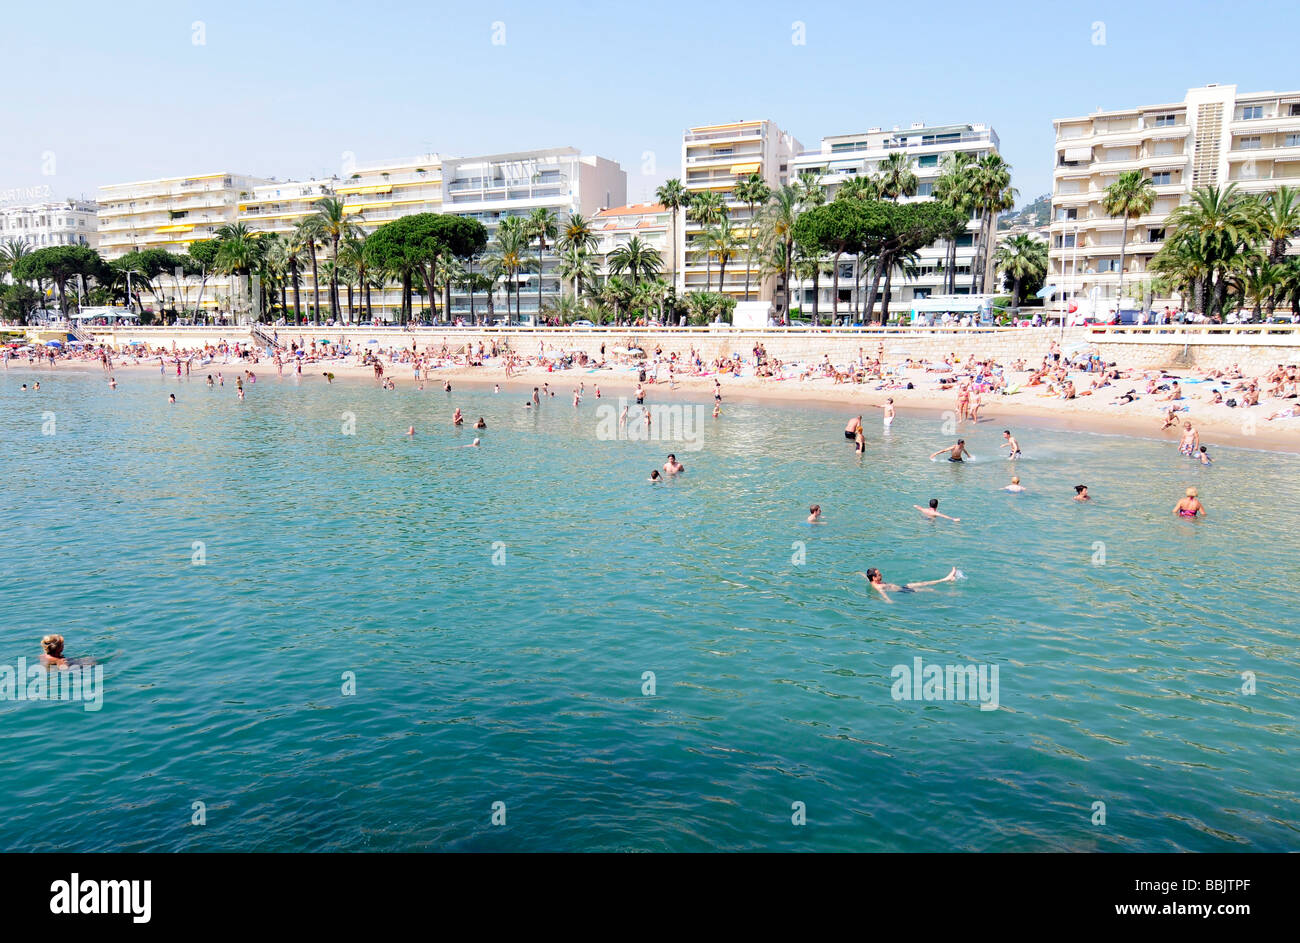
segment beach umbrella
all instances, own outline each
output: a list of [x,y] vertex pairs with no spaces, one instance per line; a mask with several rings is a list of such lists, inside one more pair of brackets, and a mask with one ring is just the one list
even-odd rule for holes
[[374,345],[378,346],[380,342],[376,339],[371,339],[366,343],[369,345]]
[[46,341],[45,346],[59,348],[63,347],[63,343],[57,340]]

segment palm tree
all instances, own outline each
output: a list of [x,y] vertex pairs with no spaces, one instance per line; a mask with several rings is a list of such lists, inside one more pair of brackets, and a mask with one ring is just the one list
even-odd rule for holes
[[1269,242],[1268,261],[1273,264],[1280,264],[1287,252],[1291,238],[1300,233],[1300,193],[1291,187],[1283,186],[1269,194],[1265,200],[1261,202],[1257,221],[1264,238]]
[[573,246],[562,251],[558,268],[558,273],[563,280],[572,282],[574,290],[573,298],[577,299],[581,298],[584,283],[594,283],[596,279],[596,269],[590,253]]
[[298,244],[306,248],[310,258],[313,282],[312,295],[312,319],[315,323],[320,324],[319,309],[319,271],[317,250],[323,238],[319,217],[313,214],[302,218],[295,227],[294,237]]
[[[794,228],[802,209],[802,187],[787,183],[774,191],[770,200],[763,210],[761,224],[764,242],[769,248],[769,257],[779,258],[781,263],[780,272],[784,281],[784,306],[787,319],[790,311],[791,267],[794,257]],[[777,255],[776,249],[778,245],[782,248]]]
[[1139,169],[1122,173],[1115,181],[1107,187],[1102,202],[1103,211],[1110,217],[1123,217],[1117,298],[1117,310],[1122,306],[1127,234],[1129,222],[1149,213],[1154,205],[1157,195],[1149,179]]
[[656,190],[656,200],[671,212],[673,257],[671,262],[672,272],[672,284],[676,289],[676,262],[678,254],[678,215],[680,210],[690,205],[691,196],[679,179],[673,178],[668,180]]
[[592,230],[590,221],[580,214],[571,215],[556,243],[556,248],[562,255],[562,263],[560,269],[560,277],[565,280],[573,279],[575,300],[581,296],[581,280],[587,276],[591,267],[586,258],[599,244],[598,238]]
[[512,282],[515,288],[516,306],[515,312],[517,320],[519,313],[519,295],[518,274],[527,267],[526,254],[530,238],[526,231],[523,218],[513,216],[503,218],[498,225],[491,259],[496,271],[505,282],[507,294],[507,318],[509,314],[509,299]]
[[1235,182],[1225,187],[1205,186],[1194,189],[1189,203],[1178,206],[1167,216],[1166,225],[1173,228],[1173,234],[1167,237],[1165,245],[1153,260],[1153,266],[1167,251],[1178,260],[1176,264],[1168,263],[1162,270],[1180,270],[1190,276],[1194,271],[1198,310],[1211,317],[1221,313],[1228,288],[1228,278],[1234,258],[1256,242],[1259,235],[1257,212],[1250,201],[1238,193]]
[[746,265],[744,295],[746,302],[750,297],[750,273],[753,266],[753,255],[757,234],[756,207],[766,203],[771,195],[772,190],[759,173],[755,172],[738,183],[735,189],[736,198],[747,204],[749,210],[747,228],[744,232],[746,243]]
[[608,261],[610,273],[627,274],[633,286],[637,286],[643,277],[657,274],[661,270],[662,261],[659,253],[635,236],[627,244],[618,246],[610,253]]
[[[968,222],[974,211],[974,175],[975,159],[969,152],[955,151],[945,155],[940,164],[940,175],[934,182],[933,196],[936,201],[962,215]],[[953,294],[956,290],[956,261],[957,239],[966,234],[967,228],[965,221],[959,229],[949,235],[945,265],[945,294]]]
[[628,306],[634,294],[635,289],[633,285],[618,276],[612,276],[605,281],[599,292],[601,302],[613,309],[614,317],[618,319],[623,308]]
[[[355,228],[345,236],[338,250],[338,258],[348,271],[354,273],[356,284],[362,295],[361,306],[368,317],[372,316],[370,308],[370,281],[364,254],[366,236],[360,228]],[[349,283],[349,296],[348,309],[351,316],[353,307],[351,293],[351,283]]]
[[725,270],[728,263],[735,255],[741,244],[739,239],[729,220],[725,216],[719,222],[705,230],[701,237],[707,251],[717,256],[719,263],[719,279],[718,292],[723,293]]
[[554,212],[545,207],[538,207],[527,217],[526,228],[528,238],[537,240],[538,246],[537,264],[538,282],[538,301],[539,323],[542,302],[543,280],[543,254],[548,246],[548,240],[555,240],[558,234],[558,220]]
[[1011,236],[998,247],[995,260],[998,270],[1003,276],[1012,280],[1012,307],[1019,308],[1021,299],[1020,290],[1022,282],[1040,279],[1046,275],[1048,260],[1047,245],[1025,234]]
[[32,250],[27,241],[11,237],[0,243],[0,275],[8,274],[13,271],[14,266],[24,257],[30,254]]
[[825,190],[822,184],[820,172],[813,170],[804,170],[799,173],[795,186],[799,189],[800,202],[804,208],[809,208],[822,205],[826,198]]
[[[992,245],[996,227],[996,217],[998,213],[1014,207],[1018,191],[1009,184],[1011,167],[998,153],[990,153],[978,160],[973,171],[972,184],[972,207],[980,213],[981,227],[980,248],[976,258],[984,261],[979,275],[980,293],[986,292],[992,277],[993,258]],[[973,270],[972,275],[973,286],[976,274]]]
[[802,282],[811,280],[814,292],[813,297],[812,319],[814,324],[819,324],[819,285],[822,266],[822,260],[815,255],[807,255],[796,245],[796,254],[792,266],[792,274]]
[[913,169],[913,160],[903,151],[897,151],[888,155],[879,165],[877,175],[881,197],[896,201],[903,196],[914,196],[918,190],[919,182]]
[[[719,222],[729,214],[724,198],[716,191],[702,191],[694,195],[687,209],[687,219],[699,224],[705,229]],[[711,255],[705,245],[706,263],[706,292],[711,281]],[[697,235],[696,248],[702,243],[702,233]]]
[[237,222],[230,224],[226,224],[217,229],[215,235],[218,245],[215,260],[215,267],[220,272],[238,277],[249,277],[261,264],[264,246],[259,233],[253,231],[245,223]]
[[[340,241],[357,231],[353,219],[346,214],[343,200],[336,197],[328,197],[317,202],[314,216],[320,238],[329,242],[331,250],[331,258],[337,259]],[[338,265],[331,270],[330,293],[331,317],[339,320]],[[360,221],[360,213],[354,218]]]

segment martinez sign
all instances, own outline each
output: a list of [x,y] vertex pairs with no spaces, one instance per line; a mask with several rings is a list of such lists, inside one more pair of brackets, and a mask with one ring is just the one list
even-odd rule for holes
[[0,203],[31,202],[53,199],[53,192],[49,185],[32,186],[0,190]]

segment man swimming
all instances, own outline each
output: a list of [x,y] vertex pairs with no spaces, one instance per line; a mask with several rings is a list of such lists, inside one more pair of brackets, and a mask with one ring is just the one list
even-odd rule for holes
[[942,583],[956,581],[958,570],[954,567],[949,574],[940,579],[928,581],[914,582],[903,585],[894,584],[885,582],[881,573],[878,568],[870,568],[864,573],[858,573],[868,580],[872,589],[876,591],[885,602],[892,602],[887,592],[912,592]]
[[676,458],[674,454],[669,454],[663,467],[665,472],[671,474],[676,474],[684,471],[684,467]]
[[930,456],[930,460],[933,460],[942,454],[948,453],[948,462],[963,462],[963,456],[973,459],[973,455],[966,450],[964,439],[959,439],[953,446],[938,450]]
[[847,440],[854,441],[856,437],[857,430],[861,428],[862,422],[862,418],[860,415],[850,419],[845,428],[844,436]]
[[823,523],[821,515],[822,511],[821,507],[817,504],[810,505],[810,513],[807,522],[811,524],[819,523]]
[[50,634],[41,639],[42,651],[39,662],[45,667],[67,668],[67,659],[63,657],[64,639],[62,635]]
[[943,518],[955,522],[960,522],[959,518],[951,517],[938,511],[938,499],[933,498],[929,500],[929,506],[924,508],[920,506],[914,505],[914,508],[930,519]]
[[1072,499],[1079,502],[1091,501],[1088,491],[1088,486],[1081,484],[1075,486],[1076,496]]
[[1010,492],[1017,493],[1025,491],[1024,487],[1020,485],[1020,480],[1018,476],[1013,476],[1011,480],[1011,484],[1002,490]]
[[1010,447],[1009,460],[1013,460],[1018,459],[1021,455],[1021,451],[1017,441],[1012,435],[1009,430],[1004,430],[1003,436],[1004,440],[1003,444],[998,447]]

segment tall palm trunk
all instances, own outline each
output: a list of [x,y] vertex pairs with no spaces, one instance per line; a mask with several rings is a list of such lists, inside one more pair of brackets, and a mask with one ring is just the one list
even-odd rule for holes
[[746,268],[744,286],[744,297],[746,301],[750,301],[750,270],[752,267],[752,261],[753,249],[752,249],[754,226],[754,204],[749,204],[750,212],[746,254]]
[[819,288],[820,266],[815,266],[813,272],[813,286],[814,290],[813,303],[813,318],[815,324],[819,321]]
[[330,302],[332,319],[340,321],[340,301],[338,279],[339,272],[338,261],[338,236],[337,232],[332,235],[332,256],[334,263],[331,273]]
[[319,293],[318,260],[314,240],[309,245],[311,263],[313,280],[312,301],[312,306],[313,322],[319,325]]
[[540,320],[542,307],[543,273],[543,254],[546,247],[544,240],[539,240],[538,265],[538,296],[537,315],[535,323],[540,325]]
[[[290,268],[292,283],[294,303],[294,315],[293,322],[296,323],[301,315],[300,284],[297,257],[291,257],[290,262]],[[202,290],[199,291],[201,296]]]
[[882,252],[881,256],[876,259],[871,265],[868,290],[865,303],[864,316],[870,322],[875,323],[874,309],[879,290],[879,284],[881,276],[881,267],[889,263],[887,253]]
[[720,295],[723,290],[723,285],[725,276],[726,258],[724,255],[720,255],[719,282],[718,290]]
[[1122,307],[1123,297],[1124,269],[1126,251],[1127,231],[1129,219],[1126,213],[1123,220],[1121,247],[1121,253],[1119,263],[1119,279],[1117,288],[1116,305],[1116,312],[1118,313]]

